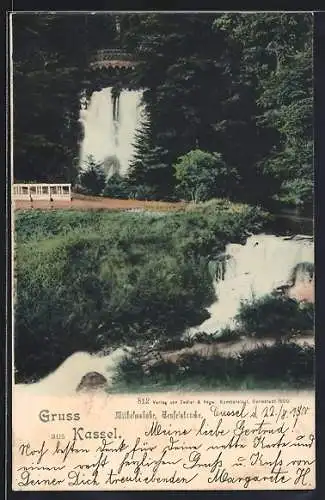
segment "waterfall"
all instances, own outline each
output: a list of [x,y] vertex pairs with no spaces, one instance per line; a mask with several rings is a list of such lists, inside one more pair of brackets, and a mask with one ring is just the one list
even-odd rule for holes
[[141,103],[142,91],[136,90],[121,90],[119,96],[115,97],[112,94],[112,86],[93,93],[86,109],[82,99],[81,104],[80,119],[84,129],[84,138],[81,147],[80,164],[81,168],[85,168],[89,157],[92,156],[96,163],[103,165],[108,177],[117,172],[121,175],[126,175],[129,167],[129,163],[133,156],[135,135],[136,131],[141,125],[141,121],[143,110]]
[[121,165],[120,175],[126,175],[128,171],[129,161],[133,158],[135,134],[137,129],[141,126],[142,112],[141,102],[142,92],[140,91],[127,91],[123,90],[120,95],[119,100],[119,118],[118,133],[117,156]]
[[234,318],[239,309],[241,302],[254,300],[270,293],[280,286],[291,285],[306,281],[311,281],[313,277],[314,251],[313,242],[308,238],[292,238],[261,234],[249,237],[244,245],[230,243],[226,247],[225,253],[220,261],[211,265],[209,269],[214,269],[214,285],[216,300],[209,308],[210,317],[200,325],[189,329],[186,333],[191,336],[199,332],[204,332],[212,335],[223,328],[235,326]]

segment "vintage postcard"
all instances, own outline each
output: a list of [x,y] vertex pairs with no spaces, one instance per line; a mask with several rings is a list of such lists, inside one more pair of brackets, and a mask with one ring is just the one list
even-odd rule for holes
[[10,16],[12,177],[13,346],[12,487],[14,491],[161,490],[307,490],[315,488],[314,285],[313,176],[313,14],[309,12],[112,13],[14,13]]

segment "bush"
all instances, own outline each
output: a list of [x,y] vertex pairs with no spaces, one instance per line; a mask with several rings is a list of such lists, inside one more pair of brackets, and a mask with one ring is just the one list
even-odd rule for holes
[[115,174],[107,180],[105,187],[103,191],[103,195],[108,197],[120,199],[125,199],[129,198],[130,194],[130,187],[126,179],[118,174]]
[[245,335],[259,337],[266,337],[268,336],[278,338],[299,333],[306,330],[313,330],[314,322],[313,312],[314,308],[312,304],[299,303],[289,298],[275,295],[269,295],[248,303],[242,303],[236,319]]
[[303,385],[312,385],[314,380],[314,364],[315,350],[311,347],[302,347],[294,343],[288,342],[279,342],[272,346],[263,346],[246,353],[241,357],[241,370],[242,376],[252,376],[266,380],[286,380],[291,384],[300,387]]
[[314,183],[312,179],[306,178],[298,178],[282,182],[281,188],[279,194],[275,198],[283,203],[294,206],[299,207],[307,206],[313,204],[313,197]]
[[226,357],[216,354],[209,358],[207,358],[194,354],[186,355],[181,357],[178,364],[179,368],[179,374],[183,377],[202,377],[208,381],[216,381],[225,383],[228,379],[236,379],[240,374],[240,366],[236,358],[232,357]]
[[84,194],[94,195],[98,195],[102,193],[103,189],[105,188],[106,180],[104,169],[101,164],[96,163],[93,157],[90,156],[87,162],[84,170],[79,173],[79,184]]
[[132,385],[136,380],[136,383],[141,384],[144,382],[146,375],[141,363],[137,357],[135,358],[124,358],[118,367],[117,372],[115,376],[115,382],[122,381],[128,385]]
[[245,231],[263,223],[263,216],[252,218],[250,211],[245,205],[240,211],[212,212],[169,213],[159,218],[152,214],[112,213],[100,211],[81,212],[71,211],[26,211],[16,213],[16,250],[17,302],[15,310],[16,364],[18,379],[37,378],[51,371],[68,356],[77,350],[97,351],[106,347],[141,341],[179,338],[187,328],[204,320],[207,314],[206,309],[214,300],[214,292],[208,266],[210,252],[220,252],[228,241],[239,241]]
[[302,347],[290,342],[278,342],[272,346],[262,346],[233,357],[226,357],[216,354],[208,358],[196,354],[184,355],[175,363],[161,360],[146,370],[141,362],[141,357],[125,361],[120,367],[116,380],[121,388],[127,390],[131,387],[140,390],[144,385],[155,389],[158,384],[166,389],[197,386],[199,390],[203,390],[207,387],[217,387],[221,389],[245,388],[256,389],[283,387],[287,389],[291,388],[314,387],[314,348],[306,346]]
[[239,340],[241,338],[242,334],[240,331],[231,329],[232,328],[225,328],[221,330],[219,335],[217,339],[216,340],[221,343],[231,342],[235,342]]
[[[148,329],[159,325],[161,330],[181,332],[186,325],[197,321],[197,311],[206,305],[208,296],[212,301],[212,290],[203,265],[198,267],[190,260],[185,262],[181,255],[169,256],[157,251],[151,256],[129,241],[128,252],[115,245],[111,238],[91,234],[52,238],[36,245],[25,244],[17,253],[17,278],[18,282],[16,314],[17,351],[16,365],[19,370],[50,370],[77,349],[91,351],[97,350],[107,345],[124,343],[147,337]],[[41,358],[42,367],[34,362],[33,356]]]
[[157,191],[154,187],[143,184],[144,185],[139,185],[130,189],[130,197],[133,199],[144,201],[153,201],[157,199]]
[[235,171],[226,166],[220,154],[216,153],[211,153],[197,149],[190,152],[180,157],[174,166],[177,183],[176,188],[180,195],[189,201],[196,203],[200,201],[204,201],[215,196],[227,196],[230,190],[230,184],[233,188],[233,183],[236,179]]

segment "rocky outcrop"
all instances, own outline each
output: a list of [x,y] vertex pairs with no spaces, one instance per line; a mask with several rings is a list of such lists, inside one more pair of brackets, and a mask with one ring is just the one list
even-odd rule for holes
[[300,302],[305,302],[314,303],[315,299],[314,292],[315,288],[314,273],[314,264],[310,262],[301,262],[294,267],[291,274],[286,292],[287,296]]
[[76,352],[69,357],[52,373],[43,379],[37,382],[29,384],[15,384],[15,391],[27,391],[34,394],[52,396],[73,396],[81,392],[108,389],[112,384],[119,365],[124,358],[128,355],[129,347],[121,347],[110,352],[106,355],[93,355],[86,352]]
[[108,386],[108,382],[107,378],[103,375],[97,372],[92,372],[85,374],[82,378],[77,388],[76,389],[77,392],[83,392],[92,391],[103,390]]
[[290,298],[294,299],[300,302],[304,302],[313,303],[315,302],[315,290],[314,277],[309,281],[302,281],[295,284],[295,285],[288,289],[287,294]]

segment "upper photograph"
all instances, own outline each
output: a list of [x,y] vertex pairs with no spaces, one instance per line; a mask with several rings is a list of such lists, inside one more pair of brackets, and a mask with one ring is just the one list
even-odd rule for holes
[[14,13],[11,18],[12,205],[14,390],[49,395],[77,396],[81,393],[133,393],[183,391],[305,390],[314,388],[314,364],[313,83],[313,13],[266,12],[254,13],[48,13]]

